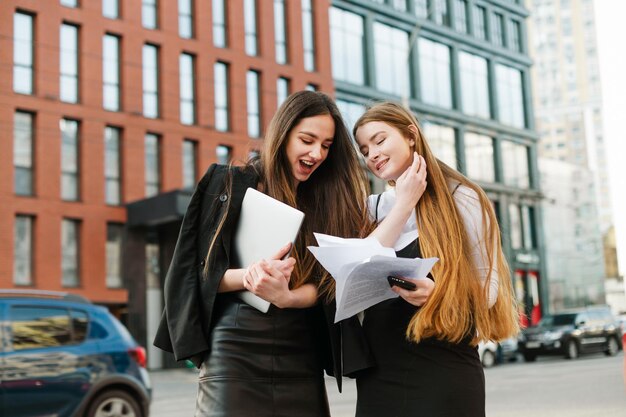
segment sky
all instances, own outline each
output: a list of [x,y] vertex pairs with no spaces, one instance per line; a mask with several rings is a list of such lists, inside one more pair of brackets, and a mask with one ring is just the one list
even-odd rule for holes
[[610,183],[612,197],[613,217],[616,228],[618,258],[621,275],[626,275],[626,45],[626,25],[624,21],[626,14],[626,0],[595,0],[595,6],[598,41],[598,51],[600,62],[600,74],[602,86],[605,139],[607,141]]

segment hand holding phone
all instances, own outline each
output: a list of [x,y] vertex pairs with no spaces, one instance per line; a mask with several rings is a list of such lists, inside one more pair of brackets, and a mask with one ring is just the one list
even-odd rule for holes
[[388,276],[387,279],[388,281],[390,286],[397,286],[404,289],[409,290],[411,291],[416,289],[417,288],[416,284],[412,282],[399,277],[393,276]]

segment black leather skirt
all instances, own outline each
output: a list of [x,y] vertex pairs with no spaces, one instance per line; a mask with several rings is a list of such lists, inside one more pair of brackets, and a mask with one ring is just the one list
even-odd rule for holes
[[243,417],[247,416],[262,417],[325,417],[330,415],[320,359],[317,352],[312,323],[312,312],[308,309],[281,309],[271,306],[267,313],[262,313],[230,294],[219,294],[216,303],[210,343],[211,349],[200,368],[198,392],[195,417]]

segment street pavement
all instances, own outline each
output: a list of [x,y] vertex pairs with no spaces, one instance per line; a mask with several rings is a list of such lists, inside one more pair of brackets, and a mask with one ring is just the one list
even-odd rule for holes
[[[626,391],[624,383],[624,355],[621,351],[616,357],[607,357],[602,354],[585,356],[573,361],[565,360],[561,358],[540,358],[534,363],[519,362],[501,365],[485,370],[487,401],[487,417],[626,417]],[[154,391],[150,417],[192,417],[194,413],[197,384],[197,373],[192,368],[151,372]],[[332,417],[354,417],[356,391],[354,381],[345,378],[343,393],[339,395],[334,379],[326,378]]]

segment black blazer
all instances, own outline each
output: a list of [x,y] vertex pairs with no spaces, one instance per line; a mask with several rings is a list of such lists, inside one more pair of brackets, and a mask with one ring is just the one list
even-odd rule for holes
[[[229,168],[232,175],[232,192],[226,189],[226,177],[229,167],[215,164],[210,167],[198,184],[190,202],[183,220],[176,246],[165,281],[164,296],[165,306],[162,318],[154,340],[154,345],[166,351],[173,353],[177,361],[188,359],[200,366],[202,358],[210,348],[208,342],[214,304],[219,284],[226,270],[235,266],[231,254],[231,240],[237,225],[245,192],[250,187],[256,188],[259,178],[252,168]],[[314,329],[319,343],[323,365],[327,373],[336,377],[338,385],[341,391],[341,375],[351,375],[374,364],[356,316],[337,325],[333,324],[335,307],[334,303],[318,306],[319,319]],[[227,206],[228,212],[225,223],[215,243],[212,266],[205,278],[203,272],[207,251]]]

